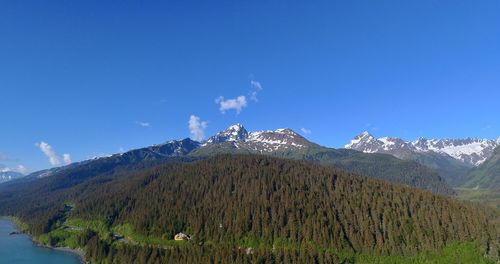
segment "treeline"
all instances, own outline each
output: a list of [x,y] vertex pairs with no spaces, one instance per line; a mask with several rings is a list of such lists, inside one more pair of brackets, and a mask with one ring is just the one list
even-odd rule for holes
[[[103,220],[110,230],[118,226],[130,225],[135,233],[145,236],[171,240],[176,233],[183,231],[194,239],[186,246],[173,246],[165,247],[137,245],[117,242],[87,233],[80,243],[86,247],[88,256],[95,260],[105,260],[109,263],[128,263],[132,259],[141,259],[140,263],[240,263],[293,263],[333,263],[345,261],[356,254],[377,255],[414,255],[421,252],[440,249],[456,241],[480,241],[488,255],[498,257],[498,232],[491,219],[495,215],[480,208],[458,202],[450,198],[412,188],[304,162],[249,155],[219,156],[205,160],[187,163],[172,162],[149,169],[114,171],[96,176],[66,188],[59,188],[62,184],[51,179],[42,179],[40,183],[13,191],[0,193],[0,214],[18,215],[29,224],[34,235],[49,231],[64,211],[64,204],[70,202],[75,205],[70,217],[88,220]],[[252,248],[250,253],[244,249]]]

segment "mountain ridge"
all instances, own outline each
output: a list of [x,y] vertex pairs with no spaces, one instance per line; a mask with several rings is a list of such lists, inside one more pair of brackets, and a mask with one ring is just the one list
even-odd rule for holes
[[413,141],[406,141],[402,139],[394,137],[385,137],[377,138],[365,131],[354,137],[344,148],[357,150],[366,153],[383,153],[392,155],[400,159],[407,160],[412,160],[426,166],[435,169],[450,184],[455,187],[461,187],[468,179],[470,170],[480,165],[488,159],[493,154],[493,149],[499,145],[499,140],[469,138],[461,139],[431,139],[419,138]]
[[496,139],[482,139],[469,137],[462,139],[428,139],[421,137],[413,141],[408,141],[395,137],[386,137],[376,138],[368,132],[364,131],[352,139],[343,147],[368,153],[398,151],[424,152],[432,152],[451,157],[469,166],[478,166],[493,154],[493,150],[500,144],[500,138]]
[[27,181],[59,174],[70,175],[78,174],[82,180],[104,172],[111,172],[119,168],[128,168],[143,164],[139,166],[153,166],[172,158],[182,158],[188,160],[208,158],[220,154],[257,154],[289,159],[303,160],[348,171],[367,176],[411,186],[445,195],[452,195],[456,193],[439,175],[436,171],[416,162],[401,160],[387,154],[368,154],[353,150],[345,149],[336,149],[324,147],[310,141],[292,129],[286,128],[249,132],[240,124],[235,124],[217,133],[203,142],[198,142],[188,138],[181,140],[173,140],[163,143],[95,159],[71,164],[64,167],[54,168],[33,173],[24,178],[16,181]]
[[490,157],[483,163],[477,167],[473,168],[469,173],[468,177],[468,181],[465,183],[465,187],[474,188],[496,189],[500,189],[500,145],[494,151],[493,155]]

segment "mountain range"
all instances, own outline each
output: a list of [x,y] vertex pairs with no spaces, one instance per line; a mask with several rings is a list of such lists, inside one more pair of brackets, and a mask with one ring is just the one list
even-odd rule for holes
[[357,150],[366,153],[382,153],[389,154],[401,159],[408,160],[412,160],[436,170],[452,185],[456,187],[461,186],[467,182],[472,177],[471,173],[477,167],[485,163],[493,156],[495,148],[500,147],[500,138],[496,140],[468,138],[462,139],[431,139],[419,138],[413,141],[406,141],[399,138],[389,137],[376,138],[372,135],[365,131],[352,139],[344,148]]
[[[166,158],[181,157],[189,160],[204,158],[220,154],[259,154],[291,159],[306,160],[360,174],[449,195],[455,193],[451,187],[463,187],[500,188],[500,184],[496,183],[499,175],[496,168],[500,166],[495,149],[500,146],[500,139],[496,140],[467,138],[463,139],[430,139],[420,138],[414,141],[406,141],[399,138],[388,137],[376,138],[366,131],[354,137],[343,149],[328,148],[312,142],[291,129],[287,128],[248,132],[242,124],[234,124],[201,142],[194,141],[188,138],[180,140],[171,140],[165,143],[132,150],[122,153],[78,162],[65,166],[35,172],[22,179],[22,181],[50,176],[59,173],[86,168],[100,172],[145,161],[154,166]],[[10,173],[0,175],[1,182],[20,178],[23,175]]]
[[113,155],[71,164],[64,167],[54,168],[33,173],[27,176],[23,181],[61,174],[75,174],[91,176],[95,174],[113,170],[118,167],[133,166],[140,163],[150,166],[156,165],[168,158],[176,157],[190,160],[207,158],[219,154],[258,154],[290,159],[305,160],[359,174],[419,188],[447,195],[452,195],[456,192],[445,182],[435,170],[412,160],[402,160],[388,154],[366,153],[349,149],[335,149],[321,146],[308,140],[296,132],[289,128],[249,132],[240,124],[235,124],[202,142],[198,142],[188,138],[181,140],[172,140],[165,143],[151,146]]

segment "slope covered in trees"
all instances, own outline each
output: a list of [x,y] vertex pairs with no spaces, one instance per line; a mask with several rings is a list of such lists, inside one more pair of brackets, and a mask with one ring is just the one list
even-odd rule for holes
[[[291,159],[312,161],[322,165],[333,166],[347,171],[388,181],[416,187],[425,190],[429,190],[435,193],[449,195],[454,195],[455,191],[446,182],[435,170],[410,160],[402,160],[388,154],[372,153],[365,153],[348,149],[335,149],[323,147],[309,142],[306,148],[297,150],[273,151],[265,154],[276,157]],[[221,144],[204,146],[190,153],[190,156],[201,157],[208,157],[219,154],[228,153],[236,154],[247,153],[260,154],[250,149],[236,148],[231,142]]]
[[[132,168],[112,171],[76,182],[71,175],[42,179],[18,186],[0,187],[0,214],[18,216],[30,225],[30,230],[35,236],[46,237],[49,244],[61,243],[72,237],[71,232],[76,232],[76,238],[72,238],[74,245],[85,247],[90,259],[118,263],[133,259],[141,260],[136,263],[192,262],[256,262],[267,263],[280,262],[311,263],[333,263],[356,260],[356,256],[378,256],[387,255],[410,256],[463,243],[478,243],[478,248],[493,256],[498,256],[498,239],[496,226],[492,223],[493,213],[448,198],[412,188],[304,162],[249,155],[219,156],[195,162],[172,162],[148,169]],[[172,242],[173,237],[178,231],[192,236],[192,242]],[[113,240],[112,233],[125,234],[126,242]],[[63,229],[76,224],[79,228]]]

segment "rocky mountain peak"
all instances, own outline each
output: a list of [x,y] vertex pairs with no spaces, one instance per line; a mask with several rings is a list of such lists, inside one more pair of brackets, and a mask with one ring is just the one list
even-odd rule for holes
[[374,152],[391,154],[400,158],[410,153],[436,153],[441,155],[450,157],[467,165],[476,166],[482,163],[493,153],[493,149],[500,144],[499,140],[480,139],[469,137],[462,139],[431,139],[419,138],[411,142],[396,138],[384,137],[376,139],[372,135],[365,131],[352,139],[349,143],[345,145],[345,148],[353,149],[368,153],[374,153]]
[[368,152],[375,152],[375,151],[381,144],[381,142],[378,142],[373,135],[366,131],[364,131],[358,135],[353,138],[349,143],[345,145],[345,148],[359,150],[359,151]]
[[248,132],[241,124],[237,123],[237,124],[232,125],[227,128],[224,130],[211,137],[207,140],[207,143],[211,143],[214,144],[226,142],[231,141],[240,141],[245,140],[248,136]]

